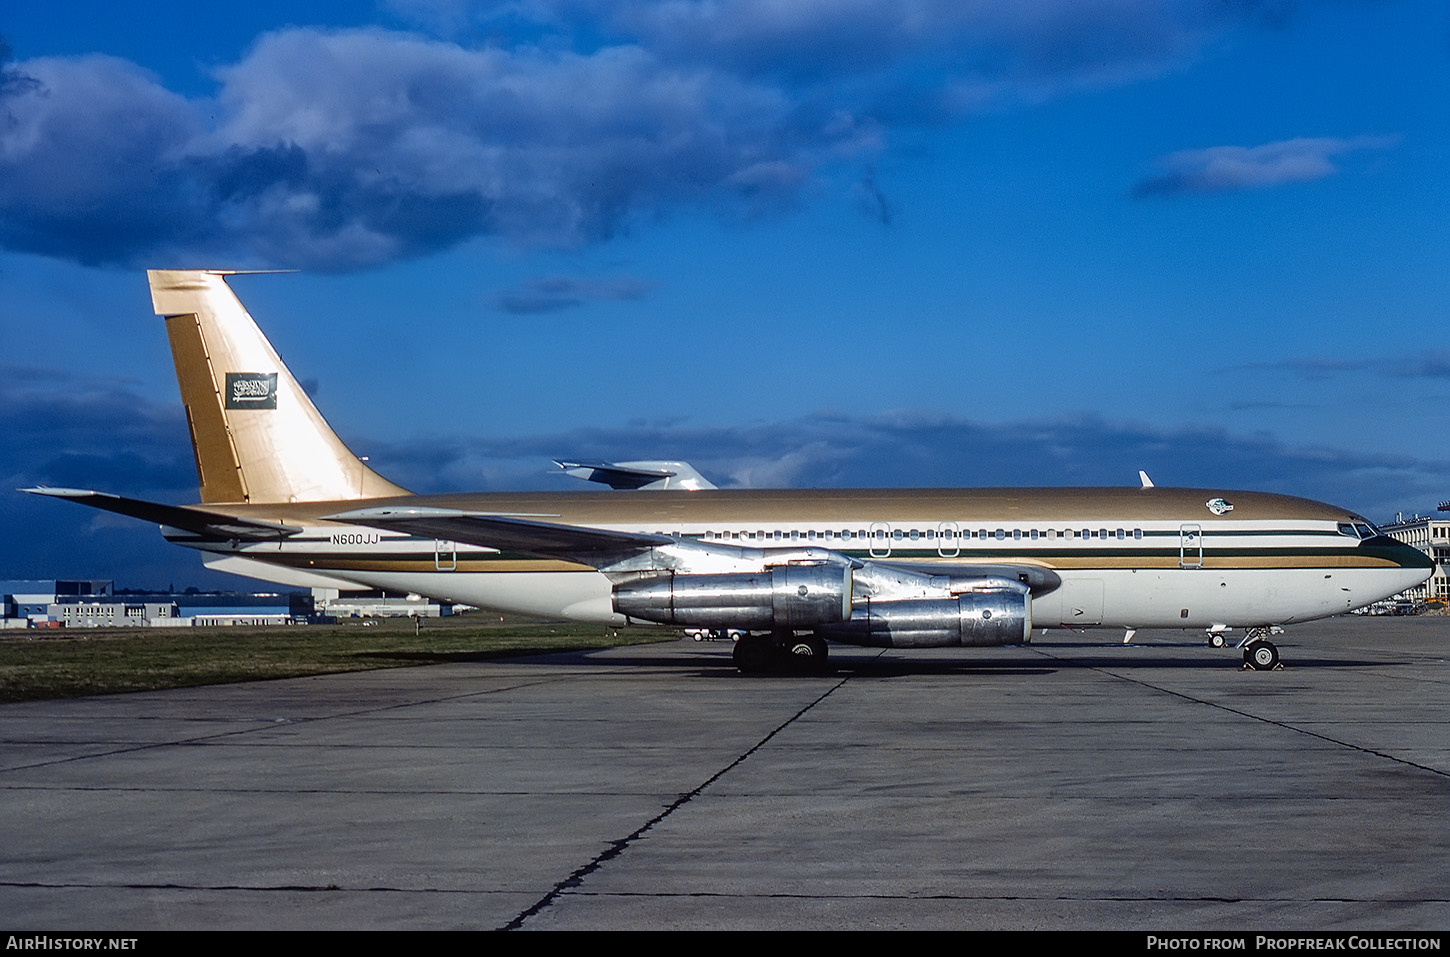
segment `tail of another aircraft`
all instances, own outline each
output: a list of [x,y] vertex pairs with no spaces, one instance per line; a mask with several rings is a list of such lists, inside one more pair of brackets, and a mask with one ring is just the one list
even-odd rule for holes
[[227,284],[224,271],[150,270],[148,276],[155,312],[165,318],[199,475],[202,503],[272,503],[344,500],[403,495],[408,491],[382,478],[351,452],[333,432]]

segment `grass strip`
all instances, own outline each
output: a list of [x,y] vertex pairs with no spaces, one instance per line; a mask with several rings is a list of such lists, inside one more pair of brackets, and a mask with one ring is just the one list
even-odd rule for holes
[[368,619],[328,625],[149,629],[94,628],[6,633],[0,639],[0,701],[9,702],[95,695],[463,661],[676,640],[679,633],[649,629],[620,629],[569,623],[546,623],[466,615],[428,620],[417,632],[412,619]]

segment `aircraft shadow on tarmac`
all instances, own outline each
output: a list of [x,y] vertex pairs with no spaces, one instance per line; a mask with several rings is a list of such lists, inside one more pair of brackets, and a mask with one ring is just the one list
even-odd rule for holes
[[[1055,642],[1031,649],[1043,653],[1041,662],[1024,662],[1019,655],[1008,657],[990,652],[946,658],[926,650],[879,654],[865,649],[836,652],[824,671],[814,672],[782,667],[762,675],[740,676],[729,654],[709,655],[662,652],[631,657],[626,661],[600,655],[598,649],[504,656],[479,652],[362,652],[356,657],[413,661],[419,665],[477,663],[536,666],[545,659],[573,666],[594,666],[613,669],[659,669],[695,673],[700,677],[725,677],[754,680],[784,677],[863,678],[944,675],[987,677],[1039,676],[1072,669],[1220,671],[1241,671],[1240,655],[1232,649],[1209,650],[1196,643],[1121,646],[1089,641]],[[1387,664],[1364,659],[1308,654],[1298,648],[1284,666],[1286,670],[1366,667]],[[1070,654],[1052,654],[1057,649]]]
[[[1105,654],[1100,656],[1053,659],[1036,666],[1025,664],[1021,661],[986,658],[968,660],[915,657],[868,659],[844,659],[830,663],[826,670],[810,676],[825,677],[888,678],[892,677],[954,675],[981,678],[1034,677],[1071,670],[1139,671],[1222,672],[1235,674],[1245,670],[1240,659],[1217,657],[1136,656]],[[1367,661],[1321,658],[1296,659],[1285,665],[1285,670],[1361,667],[1376,663]],[[795,677],[787,670],[775,674]],[[1266,676],[1273,673],[1246,672]],[[733,677],[734,669],[727,669]]]
[[[849,652],[833,655],[823,676],[890,677],[913,675],[967,675],[983,677],[1036,676],[1067,670],[1096,669],[1123,671],[1167,670],[1200,672],[1221,671],[1236,673],[1244,671],[1241,653],[1233,649],[1209,650],[1196,643],[1151,647],[1142,645],[1130,648],[1091,642],[1057,643],[1041,648],[1044,656],[1040,662],[1025,662],[1019,657],[1007,657],[989,653],[947,658],[921,650],[878,656]],[[1297,650],[1284,664],[1284,671],[1358,668],[1395,663]],[[694,659],[672,659],[662,656],[650,660],[659,666],[696,667]],[[729,659],[722,656],[719,667],[734,673]],[[1058,648],[1073,652],[1069,655],[1052,654]],[[1247,672],[1270,677],[1276,672]],[[1096,651],[1084,653],[1085,647]]]

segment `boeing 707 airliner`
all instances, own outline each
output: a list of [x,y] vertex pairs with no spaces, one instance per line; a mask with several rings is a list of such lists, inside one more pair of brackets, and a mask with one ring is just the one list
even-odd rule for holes
[[[1268,637],[1281,626],[1343,613],[1402,591],[1428,578],[1434,563],[1418,550],[1383,536],[1366,518],[1331,505],[1284,495],[1206,488],[1016,488],[827,490],[717,490],[702,480],[644,490],[642,483],[670,473],[643,462],[609,473],[621,491],[415,495],[379,475],[336,436],[225,281],[227,271],[155,270],[148,273],[155,313],[165,318],[199,477],[201,504],[176,507],[79,489],[26,489],[159,523],[166,539],[202,551],[207,567],[301,587],[379,588],[513,613],[618,625],[641,624],[744,632],[733,653],[741,672],[759,672],[782,662],[823,664],[830,642],[892,647],[992,646],[1028,642],[1035,626],[1205,629],[1217,644],[1238,628],[1246,665],[1258,669],[1277,668],[1280,654]],[[561,468],[589,471],[607,466],[560,462]]]

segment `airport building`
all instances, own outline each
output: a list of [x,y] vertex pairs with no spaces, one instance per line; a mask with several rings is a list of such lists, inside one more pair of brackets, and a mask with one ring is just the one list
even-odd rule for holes
[[163,627],[250,625],[273,625],[328,621],[338,617],[439,617],[453,614],[455,606],[415,596],[388,595],[382,592],[339,592],[334,589],[313,589],[311,593],[130,593],[116,594],[112,580],[0,580],[0,628]]
[[1434,560],[1437,564],[1433,574],[1427,581],[1406,591],[1404,597],[1414,600],[1422,601],[1435,599],[1450,600],[1450,579],[1447,575],[1447,567],[1450,563],[1450,514],[1437,517],[1422,517],[1417,515],[1409,519],[1399,518],[1394,522],[1381,526],[1381,530],[1387,535],[1419,549]]
[[5,628],[168,627],[226,624],[275,624],[308,619],[313,613],[311,596],[287,594],[117,593],[111,580],[13,580],[0,582]]
[[172,626],[183,623],[180,618],[177,604],[169,602],[79,602],[55,603],[48,605],[44,616],[36,616],[36,620],[69,628],[82,627],[155,627]]
[[0,584],[0,593],[4,602],[4,617],[8,619],[26,619],[36,615],[45,615],[50,605],[66,603],[113,601],[113,583],[109,580],[2,580]]

